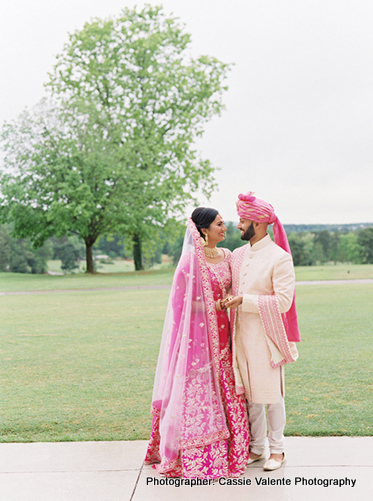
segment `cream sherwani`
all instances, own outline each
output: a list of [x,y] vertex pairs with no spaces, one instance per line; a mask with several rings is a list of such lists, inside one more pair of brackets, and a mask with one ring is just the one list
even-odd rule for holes
[[[259,455],[264,454],[267,431],[265,409],[267,403],[268,435],[270,453],[279,454],[284,451],[284,431],[286,420],[284,398],[284,372],[282,363],[286,363],[283,354],[272,340],[272,333],[276,328],[272,322],[273,316],[264,328],[263,312],[260,308],[265,296],[276,301],[276,316],[282,328],[283,337],[287,338],[280,314],[288,311],[292,304],[295,285],[295,275],[291,256],[271,240],[271,236],[267,235],[251,247],[250,243],[238,249],[233,253],[232,266],[232,293],[243,297],[241,306],[232,311],[231,317],[233,358],[237,392],[244,392],[248,403],[248,410],[251,435],[250,451]],[[289,343],[285,340],[289,355],[287,361],[295,361],[297,354],[294,343]]]
[[[268,431],[268,441],[271,454],[281,454],[284,450],[284,432],[286,421],[284,394],[284,376],[283,363],[296,360],[297,354],[294,343],[288,343],[280,313],[286,313],[290,308],[294,297],[295,278],[292,257],[272,241],[271,236],[267,235],[253,245],[248,244],[234,251],[232,262],[232,294],[242,296],[242,305],[231,313],[233,364],[235,375],[237,393],[244,393],[248,402],[249,421],[251,434],[250,451],[259,455],[264,453],[267,431],[265,405],[267,403]],[[268,316],[264,315],[262,305],[266,298],[277,304]],[[273,336],[274,331],[278,332],[278,324],[280,324],[280,337]],[[284,358],[284,345],[289,356]],[[276,339],[276,345],[272,339]]]
[[235,294],[243,296],[242,306],[238,307],[234,321],[233,340],[235,359],[236,377],[239,381],[237,385],[243,384],[246,398],[249,402],[269,404],[278,402],[284,394],[283,375],[283,366],[272,368],[270,360],[279,356],[275,345],[265,333],[259,312],[258,295],[276,295],[280,313],[284,313],[288,311],[292,303],[295,285],[295,279],[293,263],[290,255],[271,240],[271,236],[267,235],[251,247],[250,243],[234,251],[232,265],[235,270],[235,259],[242,260],[240,268],[233,276]]

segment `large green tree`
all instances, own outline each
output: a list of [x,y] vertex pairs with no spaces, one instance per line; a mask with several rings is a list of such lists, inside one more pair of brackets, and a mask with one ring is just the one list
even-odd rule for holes
[[166,16],[161,7],[147,6],[141,10],[125,9],[118,19],[97,20],[85,25],[84,29],[71,35],[50,76],[50,88],[54,105],[44,103],[35,113],[24,113],[18,121],[6,125],[3,131],[3,141],[6,152],[5,171],[2,177],[3,218],[14,221],[15,232],[20,236],[30,236],[36,245],[40,245],[48,236],[75,233],[85,241],[88,272],[93,272],[92,247],[99,235],[121,231],[132,239],[136,270],[141,268],[141,242],[153,237],[155,230],[181,215],[186,205],[193,201],[197,192],[203,192],[208,196],[215,187],[212,167],[208,161],[199,158],[193,146],[195,138],[203,133],[204,123],[222,109],[221,96],[228,66],[214,58],[205,56],[195,59],[189,58],[190,37],[176,19]]

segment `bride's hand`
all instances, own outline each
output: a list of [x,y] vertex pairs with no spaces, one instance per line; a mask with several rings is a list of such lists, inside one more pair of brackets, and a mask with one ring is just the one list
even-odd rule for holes
[[232,308],[232,309],[236,308],[242,304],[242,300],[243,300],[242,296],[237,296],[233,298],[229,298],[230,300],[225,303],[224,306],[227,308]]
[[224,311],[227,307],[227,302],[231,301],[233,298],[233,296],[229,295],[227,296],[223,299],[221,301],[221,306],[223,310],[224,308]]

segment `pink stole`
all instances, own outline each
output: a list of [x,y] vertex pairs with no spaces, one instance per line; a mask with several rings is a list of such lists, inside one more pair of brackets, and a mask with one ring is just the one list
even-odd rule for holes
[[271,358],[270,362],[272,367],[275,368],[282,365],[296,361],[298,357],[298,352],[293,341],[291,347],[288,340],[278,305],[277,297],[274,295],[258,295],[258,303],[260,315],[264,330],[266,334],[273,342],[283,356],[282,360],[275,362]]

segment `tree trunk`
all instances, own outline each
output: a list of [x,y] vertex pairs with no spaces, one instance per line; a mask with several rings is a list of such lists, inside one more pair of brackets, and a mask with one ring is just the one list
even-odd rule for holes
[[92,251],[93,243],[95,242],[91,243],[91,242],[86,240],[85,242],[86,248],[86,272],[89,273],[95,273],[94,266]]
[[133,237],[133,253],[135,268],[136,271],[142,270],[144,269],[142,263],[142,256],[141,239],[139,235],[135,234]]

